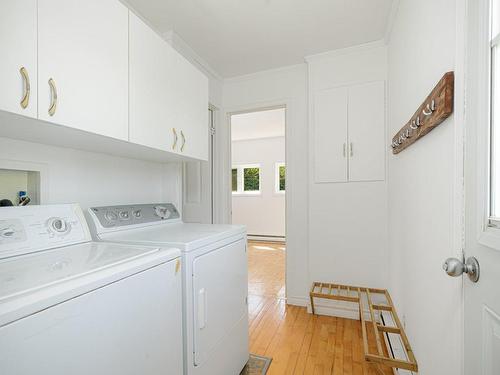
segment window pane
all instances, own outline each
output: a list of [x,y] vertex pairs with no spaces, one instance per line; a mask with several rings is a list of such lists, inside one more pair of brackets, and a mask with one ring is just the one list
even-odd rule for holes
[[260,183],[259,168],[244,168],[244,191],[259,191],[260,189]]
[[235,192],[237,191],[237,181],[238,177],[237,170],[238,169],[234,168],[232,170],[232,191]]
[[280,166],[279,169],[279,190],[281,191],[285,191],[285,182],[286,176],[285,178],[286,173],[286,169],[285,166]]

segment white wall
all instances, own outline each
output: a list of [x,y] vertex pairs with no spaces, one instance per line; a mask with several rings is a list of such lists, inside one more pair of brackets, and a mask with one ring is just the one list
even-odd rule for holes
[[[387,215],[387,181],[335,183],[315,183],[311,172],[309,182],[309,282],[317,281],[334,282],[356,285],[387,288],[388,284]],[[313,96],[317,91],[339,86],[345,86],[374,81],[385,81],[387,74],[387,48],[381,43],[373,43],[319,55],[308,57],[309,75],[309,118],[312,124],[314,116]],[[314,162],[322,163],[314,160],[314,152],[309,153],[309,169],[314,171]],[[313,150],[313,128],[310,126],[310,149]]]
[[[308,171],[307,92],[307,71],[305,63],[276,70],[272,70],[230,79],[224,81],[223,96],[223,103],[225,114],[225,121],[219,130],[218,139],[218,156],[222,167],[221,174],[221,194],[227,198],[219,203],[220,212],[230,213],[231,198],[230,179],[230,142],[228,113],[276,106],[286,104],[286,137],[287,184],[286,203],[287,271],[287,295],[289,303],[304,304],[307,300],[309,285],[307,274],[308,218],[307,200]],[[231,219],[226,217],[226,222]]]
[[78,202],[85,208],[92,206],[157,202],[162,201],[172,202],[180,208],[180,164],[163,164],[123,158],[97,153],[93,153],[15,140],[0,137],[0,168],[14,169],[39,170],[41,174],[40,190],[41,204],[67,203]]
[[[391,291],[401,316],[405,317],[407,332],[419,363],[419,373],[427,375],[445,375],[460,374],[461,360],[460,344],[461,340],[461,282],[448,277],[440,267],[445,258],[455,255],[459,250],[456,237],[461,231],[453,226],[460,214],[460,207],[456,207],[454,196],[456,185],[456,165],[460,163],[455,150],[455,132],[460,126],[456,116],[463,108],[458,99],[455,103],[455,114],[426,136],[398,155],[388,154],[389,166],[389,208]],[[387,140],[407,122],[431,90],[446,71],[460,69],[460,63],[456,58],[456,29],[461,32],[460,21],[456,21],[457,0],[430,0],[408,1],[400,2],[390,39],[388,59],[389,65],[388,107],[389,131]],[[456,74],[456,98],[460,97],[459,92],[459,70]]]
[[285,237],[285,194],[277,193],[275,180],[276,174],[276,163],[285,162],[285,136],[268,138],[234,141],[232,143],[232,162],[233,166],[245,164],[261,164],[260,195],[232,194],[232,223],[246,225],[248,234]]

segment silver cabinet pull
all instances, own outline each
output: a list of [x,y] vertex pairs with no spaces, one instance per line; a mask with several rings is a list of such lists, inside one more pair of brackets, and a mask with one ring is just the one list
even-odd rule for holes
[[172,145],[172,150],[176,150],[175,149],[177,145],[178,137],[177,132],[175,128],[172,128],[172,130],[174,137],[174,141]]
[[351,142],[349,146],[349,153],[350,157],[353,157],[353,143]]
[[345,159],[346,155],[346,143],[344,143],[343,146],[343,156]]
[[183,152],[186,141],[185,135],[184,134],[182,130],[181,129],[180,135],[181,133],[182,143],[182,144],[180,148],[180,151]]
[[30,94],[31,89],[30,84],[29,76],[26,68],[25,67],[21,67],[20,69],[20,73],[22,77],[23,81],[23,91],[24,89],[22,100],[21,98],[20,104],[23,109],[27,108],[29,104]]
[[48,111],[49,115],[53,117],[56,112],[58,99],[56,86],[55,82],[51,77],[48,82],[51,92],[51,102]]

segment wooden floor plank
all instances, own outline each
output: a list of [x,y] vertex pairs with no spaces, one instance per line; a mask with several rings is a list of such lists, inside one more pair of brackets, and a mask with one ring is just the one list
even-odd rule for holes
[[[248,247],[249,267],[249,317],[250,351],[255,354],[274,358],[267,374],[272,375],[378,375],[375,368],[364,360],[364,354],[360,321],[326,316],[317,316],[308,313],[305,307],[287,305],[284,297],[285,263],[285,248],[282,244],[251,242]],[[376,352],[377,348],[374,335],[369,340],[370,351]],[[392,370],[384,368],[384,375],[392,375]]]

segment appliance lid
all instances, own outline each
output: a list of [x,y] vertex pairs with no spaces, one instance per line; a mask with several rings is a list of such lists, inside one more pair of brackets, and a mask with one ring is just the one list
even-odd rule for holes
[[[8,299],[46,287],[86,275],[140,258],[161,251],[157,248],[94,242],[79,244],[11,258],[0,260],[0,303]],[[180,255],[179,249],[171,249],[170,254],[172,259]]]
[[245,234],[245,226],[234,225],[201,224],[176,222],[168,224],[145,227],[103,234],[99,237],[103,240],[157,246],[165,245],[174,246],[186,251],[194,249],[234,236]]

